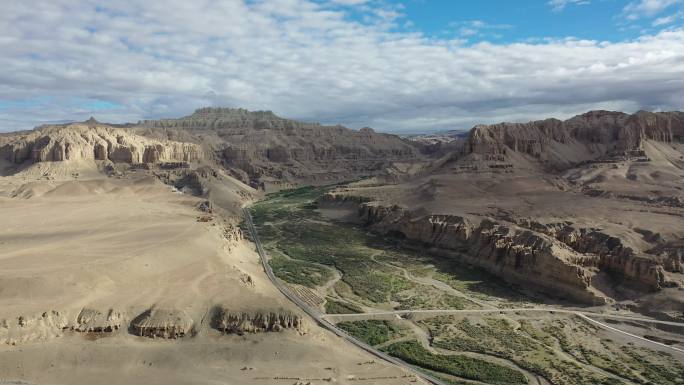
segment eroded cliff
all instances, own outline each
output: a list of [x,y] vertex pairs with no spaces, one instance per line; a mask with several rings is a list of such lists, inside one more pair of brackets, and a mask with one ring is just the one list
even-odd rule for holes
[[417,146],[394,135],[377,133],[368,127],[357,131],[340,126],[328,126],[315,123],[308,123],[282,118],[269,111],[251,111],[229,108],[200,108],[188,117],[140,122],[136,132],[155,138],[172,138],[185,137],[202,144],[211,150],[218,161],[232,171],[232,175],[254,186],[279,188],[292,186],[292,184],[319,184],[327,182],[353,179],[361,176],[381,173],[395,162],[417,161],[421,156]]
[[165,140],[154,140],[134,134],[126,130],[92,122],[56,126],[46,126],[21,134],[0,138],[0,158],[14,164],[21,164],[27,161],[36,162],[50,162],[88,160],[110,161],[116,163],[126,163],[130,164],[145,163],[171,162],[176,161],[187,162],[199,160],[202,156],[202,152],[199,146],[191,143],[184,143]]
[[649,140],[668,143],[681,142],[684,138],[684,112],[652,112],[640,111],[632,115],[619,112],[601,111],[592,111],[564,121],[552,119],[522,123],[505,123],[475,126],[471,131],[464,150],[465,154],[477,154],[493,156],[506,155],[511,151],[524,154],[542,162],[547,168],[564,169],[574,166],[581,162],[591,161],[607,156],[627,158],[634,157],[645,157],[643,142]]

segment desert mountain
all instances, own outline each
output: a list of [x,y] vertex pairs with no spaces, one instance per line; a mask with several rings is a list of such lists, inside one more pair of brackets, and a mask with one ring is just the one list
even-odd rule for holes
[[54,126],[45,126],[38,129],[17,134],[0,136],[0,157],[11,164],[20,165],[28,161],[33,163],[48,162],[90,160],[109,161],[116,163],[153,163],[171,161],[197,161],[203,157],[199,146],[192,144],[166,140],[152,140],[132,133],[126,129],[101,124],[92,119],[86,122]]
[[368,127],[357,131],[340,126],[327,126],[314,123],[306,123],[279,117],[270,111],[253,111],[229,108],[200,108],[188,117],[141,122],[133,131],[149,137],[189,141],[201,144],[212,157],[231,171],[234,176],[246,183],[266,189],[305,184],[319,184],[354,179],[360,176],[382,173],[394,163],[409,163],[417,160],[419,152],[413,144],[394,135],[377,133]]
[[508,280],[530,284],[553,291],[560,296],[591,303],[618,302],[648,312],[682,318],[684,275],[683,253],[684,235],[684,183],[684,114],[677,112],[653,113],[642,111],[632,115],[615,112],[594,111],[563,121],[552,119],[527,123],[505,123],[474,127],[462,147],[441,157],[420,172],[394,184],[383,178],[355,183],[327,196],[320,204],[358,206],[360,216],[370,228],[383,233],[398,234],[431,247],[433,252],[483,267]]
[[[551,300],[575,306],[580,302],[596,305],[612,304],[669,320],[682,320],[684,276],[684,150],[681,113],[638,113],[634,115],[602,111],[591,112],[565,121],[552,120],[473,127],[467,137],[446,141],[406,140],[393,135],[287,120],[270,113],[206,107],[185,118],[112,125],[95,121],[43,126],[30,131],[0,134],[0,204],[4,229],[0,237],[0,342],[8,345],[7,368],[23,368],[35,382],[96,382],[111,371],[112,356],[130,370],[112,383],[129,383],[143,377],[151,383],[177,382],[179,374],[188,383],[217,383],[229,376],[243,383],[261,383],[263,379],[334,379],[346,384],[360,377],[395,384],[416,382],[413,377],[358,350],[315,324],[273,286],[260,265],[259,258],[239,226],[244,207],[270,190],[295,186],[328,184],[374,176],[333,190],[308,207],[312,210],[340,208],[370,230],[434,256],[477,266],[534,292],[551,294]],[[88,362],[87,370],[65,364],[54,370],[54,356],[67,357],[60,362]],[[140,339],[185,339],[178,345],[143,343]],[[298,294],[312,299],[313,291],[297,286]]]
[[[331,380],[380,376],[385,383],[408,384],[416,380],[395,366],[380,362],[312,322],[270,282],[251,243],[245,239],[239,225],[244,207],[262,193],[232,177],[239,170],[224,162],[223,153],[228,142],[219,139],[219,129],[160,129],[130,125],[110,125],[91,120],[81,123],[43,126],[34,130],[0,135],[0,202],[2,225],[0,236],[0,314],[1,376],[13,383],[85,383],[128,384],[140,381],[150,384],[185,383],[189,384],[232,383],[257,384],[286,378],[287,383]],[[340,135],[376,137],[401,145],[402,141],[386,136],[340,129]],[[369,139],[350,139],[367,144],[359,153],[383,154]],[[345,169],[340,175],[360,175],[382,171],[371,166],[350,171]],[[339,167],[332,161],[320,163],[321,170]],[[270,169],[287,169],[275,161]],[[252,126],[243,135],[250,141]]]
[[549,169],[565,169],[583,162],[592,161],[606,157],[623,158],[644,156],[646,142],[668,143],[675,146],[684,140],[684,112],[652,112],[640,111],[632,115],[619,112],[601,111],[592,111],[564,121],[553,119],[523,123],[503,123],[492,125],[480,125],[473,128],[470,133],[465,153],[479,154],[491,157],[506,155],[508,151],[522,154],[537,160]]

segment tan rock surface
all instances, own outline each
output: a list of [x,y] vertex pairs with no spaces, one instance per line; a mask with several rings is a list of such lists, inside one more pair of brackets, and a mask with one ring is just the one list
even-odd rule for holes
[[202,156],[199,146],[193,144],[170,141],[157,141],[133,134],[126,130],[96,123],[85,122],[73,124],[54,126],[45,126],[38,129],[21,134],[10,135],[0,137],[0,157],[8,162],[19,165],[27,161],[38,162],[46,162],[90,160],[109,161],[116,163],[156,163],[162,161],[198,161]]
[[183,118],[141,122],[133,131],[148,137],[198,142],[219,156],[224,165],[233,171],[233,175],[244,182],[268,189],[292,186],[296,184],[321,184],[354,179],[366,175],[382,173],[395,162],[415,161],[421,156],[413,144],[394,135],[375,133],[372,129],[366,128],[356,131],[340,126],[327,126],[314,123],[306,123],[279,117],[269,111],[248,111],[243,109],[221,108],[200,108],[191,115]]
[[[3,230],[0,234],[0,378],[38,384],[58,383],[125,384],[140,382],[148,384],[258,384],[298,380],[349,383],[350,377],[389,377],[375,384],[409,384],[402,371],[381,363],[357,365],[374,359],[310,322],[305,331],[298,331],[303,315],[274,288],[263,272],[253,246],[241,238],[235,225],[213,212],[209,221],[198,221],[198,217],[209,213],[200,209],[204,200],[180,192],[141,171],[125,177],[31,179],[26,173],[0,178],[0,216]],[[255,321],[261,311],[267,312],[267,322],[251,322],[278,332],[238,335],[225,334],[213,327],[210,313],[218,305],[231,314],[252,314]],[[232,192],[223,198],[229,200],[240,195]]]
[[638,113],[634,115],[598,111],[588,113],[563,122],[554,119],[524,124],[502,124],[474,127],[461,152],[446,155],[421,171],[410,176],[379,177],[341,188],[321,204],[356,204],[361,218],[379,232],[401,232],[406,237],[434,247],[440,252],[486,268],[506,279],[534,284],[562,296],[593,303],[598,299],[636,302],[636,307],[649,313],[651,293],[660,292],[657,312],[664,317],[684,317],[684,276],[681,271],[684,207],[684,146],[682,132],[684,124],[681,113]]

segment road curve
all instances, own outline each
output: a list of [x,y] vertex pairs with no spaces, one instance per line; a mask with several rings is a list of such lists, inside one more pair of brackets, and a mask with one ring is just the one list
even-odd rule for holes
[[251,214],[247,208],[243,208],[246,222],[255,244],[263,266],[264,270],[271,281],[281,293],[316,321],[321,326],[327,329],[347,341],[373,355],[385,361],[402,368],[412,373],[418,377],[434,385],[447,385],[446,383],[432,376],[427,375],[401,360],[388,355],[356,339],[323,317],[323,314],[308,305],[295,295],[284,285],[280,282],[274,274],[268,262],[268,257],[266,252],[262,245],[252,219]]

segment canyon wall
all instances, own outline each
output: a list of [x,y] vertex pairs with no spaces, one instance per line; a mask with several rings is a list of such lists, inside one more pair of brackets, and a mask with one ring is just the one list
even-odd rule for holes
[[594,256],[580,254],[542,234],[485,219],[478,223],[461,216],[445,215],[427,215],[415,217],[408,211],[396,206],[387,207],[370,204],[362,204],[359,208],[359,215],[373,231],[382,233],[401,234],[409,240],[419,242],[431,248],[434,253],[455,257],[470,264],[481,267],[507,280],[518,283],[532,284],[538,287],[549,289],[558,295],[589,303],[602,303],[604,299],[591,290],[592,277],[597,273],[591,267],[597,264]]
[[[460,260],[485,269],[507,280],[546,289],[560,296],[592,304],[602,303],[608,299],[595,289],[593,279],[601,272],[624,278],[625,284],[633,283],[638,289],[648,292],[677,284],[668,280],[665,274],[666,262],[654,255],[645,254],[625,246],[621,240],[594,229],[577,228],[570,223],[548,224],[526,221],[511,222],[470,215],[465,216],[429,214],[417,214],[398,206],[384,206],[370,201],[366,198],[341,194],[329,193],[318,200],[319,207],[356,207],[360,217],[371,230],[380,233],[403,237],[411,241],[419,242],[429,248],[432,253]],[[671,266],[681,266],[672,262]]]
[[264,187],[265,183],[287,186],[293,184],[319,184],[324,182],[354,179],[360,176],[383,172],[395,162],[412,162],[422,157],[417,146],[397,136],[378,133],[369,128],[353,130],[338,125],[330,126],[281,118],[269,111],[248,111],[243,109],[221,108],[200,108],[188,117],[140,122],[136,132],[153,137],[175,138],[189,135],[193,140],[212,150],[217,160],[233,171],[232,175],[255,186]]
[[20,164],[27,161],[38,162],[54,162],[74,160],[107,160],[117,163],[151,163],[181,161],[187,162],[199,160],[203,155],[200,147],[194,144],[169,141],[158,141],[133,134],[123,129],[98,124],[90,125],[84,123],[58,126],[47,126],[26,133],[0,138],[0,158],[14,164]]
[[505,155],[509,151],[515,151],[539,160],[554,168],[567,168],[583,161],[587,161],[606,156],[643,156],[642,144],[645,139],[669,143],[684,141],[684,112],[652,112],[640,111],[632,115],[619,112],[601,111],[592,111],[564,121],[556,119],[549,119],[524,123],[505,123],[475,126],[471,131],[464,150],[465,154]]

